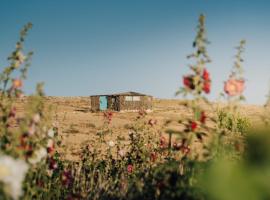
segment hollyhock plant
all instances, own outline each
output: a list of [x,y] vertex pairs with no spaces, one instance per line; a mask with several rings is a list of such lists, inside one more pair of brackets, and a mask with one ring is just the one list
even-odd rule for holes
[[239,45],[237,48],[238,51],[235,57],[236,57],[236,62],[235,60],[234,65],[230,75],[228,79],[224,83],[224,91],[226,95],[227,93],[228,99],[229,101],[233,100],[235,101],[239,101],[244,99],[243,94],[245,87],[245,80],[243,76],[243,72],[244,72],[242,65],[242,64],[244,61],[242,57],[242,53],[244,52],[244,47],[246,42],[245,40],[241,40]]

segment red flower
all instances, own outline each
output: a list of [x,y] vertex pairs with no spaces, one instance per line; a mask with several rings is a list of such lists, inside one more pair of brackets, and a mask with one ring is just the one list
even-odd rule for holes
[[161,149],[166,148],[167,144],[166,140],[164,136],[163,135],[160,139],[160,148],[163,148]]
[[206,70],[208,69],[204,69],[203,72],[203,79],[206,81],[210,81],[210,75],[208,71]]
[[127,167],[127,169],[128,173],[132,173],[133,171],[133,165],[129,164]]
[[210,92],[210,90],[211,86],[210,81],[205,81],[203,87],[203,91],[207,94],[211,93]]
[[153,162],[155,162],[157,158],[157,153],[156,152],[152,152],[150,155],[150,160]]
[[206,120],[206,115],[204,111],[202,111],[200,115],[200,122],[204,124]]
[[51,158],[48,160],[49,164],[49,169],[53,170],[58,168],[58,164],[57,164],[56,160],[55,160],[52,158]]
[[193,132],[197,127],[197,123],[193,121],[190,123],[190,127]]
[[62,174],[62,185],[66,186],[70,186],[72,184],[73,178],[71,173],[72,172],[68,170],[64,170]]
[[110,123],[112,119],[113,115],[113,113],[109,111],[108,112],[104,112],[103,115],[106,121],[107,119],[108,123]]
[[190,74],[189,76],[184,76],[183,79],[183,83],[185,87],[193,90],[194,88],[195,90],[195,87],[193,83],[193,78]]

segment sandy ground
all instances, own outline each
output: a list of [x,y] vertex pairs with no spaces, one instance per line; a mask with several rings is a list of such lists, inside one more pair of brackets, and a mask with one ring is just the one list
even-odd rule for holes
[[[90,103],[90,97],[46,97],[46,103],[49,105],[53,105],[54,109],[54,120],[58,122],[59,129],[59,133],[62,138],[62,143],[65,147],[65,152],[61,152],[67,155],[76,157],[79,154],[81,145],[89,143],[89,141],[95,137],[98,130],[102,129],[104,122],[103,113],[99,112],[95,113],[91,112]],[[155,99],[153,103],[153,112],[148,113],[145,120],[153,119],[157,120],[157,125],[153,128],[162,132],[166,131],[162,127],[166,120],[169,120],[177,121],[191,114],[184,105],[184,101],[178,100],[173,100]],[[127,137],[129,133],[128,127],[132,124],[138,115],[138,112],[114,112],[112,121],[110,126],[113,132],[113,139],[117,136],[122,136]],[[265,114],[265,110],[262,106],[250,105],[243,105],[240,110],[245,116],[249,118],[252,124],[258,124],[262,123],[261,116]],[[179,129],[179,123],[172,123],[170,128]]]

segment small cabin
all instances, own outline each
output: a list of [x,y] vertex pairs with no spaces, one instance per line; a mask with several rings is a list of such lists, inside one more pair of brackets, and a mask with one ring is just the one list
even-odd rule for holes
[[135,92],[124,92],[126,93],[121,93],[105,95],[96,95],[90,96],[91,100],[91,110],[95,112],[98,111],[112,110],[115,111],[129,111],[148,110],[152,110],[152,103],[153,97],[148,95]]

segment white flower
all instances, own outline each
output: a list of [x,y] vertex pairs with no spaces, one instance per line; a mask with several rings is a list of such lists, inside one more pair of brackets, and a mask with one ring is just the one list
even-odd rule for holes
[[55,142],[51,139],[49,139],[47,143],[47,147],[49,148],[53,147],[54,143]]
[[49,137],[53,138],[54,136],[54,131],[51,127],[51,129],[49,129],[48,134]]
[[33,124],[29,127],[28,131],[29,135],[34,135],[36,131],[36,127],[35,124]]
[[9,156],[1,155],[0,156],[0,181],[4,183],[5,187],[4,187],[6,192],[15,200],[19,199],[19,198],[22,194],[22,183],[28,170],[28,166],[26,162],[23,160],[15,159]]
[[33,156],[27,160],[32,164],[36,164],[41,161],[41,160],[47,156],[47,150],[44,148],[40,148],[39,150],[35,151]]
[[38,123],[40,120],[40,115],[39,114],[35,114],[33,117],[33,121],[34,123]]
[[108,142],[108,144],[110,147],[114,147],[115,144],[112,140]]
[[126,153],[122,148],[121,150],[119,150],[118,154],[122,157],[124,157]]

